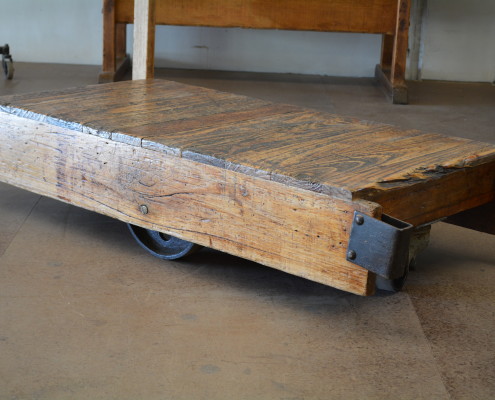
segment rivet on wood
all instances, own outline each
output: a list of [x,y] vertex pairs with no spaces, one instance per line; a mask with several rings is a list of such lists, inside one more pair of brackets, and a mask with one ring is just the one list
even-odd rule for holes
[[145,205],[140,205],[139,208],[142,214],[146,215],[146,213],[147,215],[149,211],[147,206]]
[[364,218],[363,216],[358,214],[357,216],[356,214],[355,220],[356,224],[361,225],[364,223]]
[[347,254],[347,258],[351,260],[352,260],[356,259],[357,255],[355,251],[353,250],[349,250]]

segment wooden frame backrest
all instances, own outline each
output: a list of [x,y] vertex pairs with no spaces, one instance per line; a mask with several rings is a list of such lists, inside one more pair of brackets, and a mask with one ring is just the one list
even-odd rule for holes
[[[231,27],[267,29],[355,32],[393,35],[395,31],[397,12],[397,0],[156,0],[155,21],[160,25],[204,26],[217,27]],[[118,0],[115,5],[116,21],[122,23],[134,23],[134,0]]]

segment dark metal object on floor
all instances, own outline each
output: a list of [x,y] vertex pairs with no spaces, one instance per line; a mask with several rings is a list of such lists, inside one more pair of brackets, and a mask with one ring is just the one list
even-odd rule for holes
[[10,49],[8,44],[3,45],[5,46],[0,46],[0,53],[2,56],[2,67],[4,74],[5,79],[11,80],[13,78],[14,72],[14,68],[13,61],[12,57],[10,53]]
[[128,224],[131,233],[140,246],[156,257],[167,260],[172,260],[181,258],[194,253],[200,250],[202,246],[178,238],[164,233],[147,229],[130,224]]

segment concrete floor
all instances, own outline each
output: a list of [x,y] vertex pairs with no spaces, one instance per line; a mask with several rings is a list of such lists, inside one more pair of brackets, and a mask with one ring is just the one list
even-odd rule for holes
[[[135,244],[123,223],[0,183],[0,399],[444,399],[494,399],[495,388],[495,237],[440,223],[433,227],[431,246],[418,258],[418,264],[402,293],[362,298],[311,282],[222,253],[206,249],[184,262],[166,262],[151,257]],[[495,143],[495,88],[489,84],[411,83],[411,105],[393,107],[369,79],[343,79],[234,73],[159,71],[161,77],[367,119]],[[95,83],[98,67],[18,64],[14,81],[0,83],[0,93],[6,94],[58,88]]]

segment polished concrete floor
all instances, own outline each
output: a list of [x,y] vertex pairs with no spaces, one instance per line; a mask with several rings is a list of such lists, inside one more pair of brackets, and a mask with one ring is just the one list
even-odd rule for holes
[[[123,223],[0,183],[0,399],[429,399],[491,399],[495,398],[495,237],[438,222],[433,228],[430,247],[420,256],[403,292],[392,295],[381,294],[367,298],[355,296],[212,250],[204,250],[186,261],[166,262],[153,258],[135,244]],[[405,128],[421,129],[495,143],[495,89],[492,85],[424,82],[411,84],[411,105],[395,107],[387,102],[372,80],[166,70],[158,72],[160,77],[392,124]],[[0,94],[19,93],[95,83],[98,67],[18,64],[14,80],[0,82]]]

